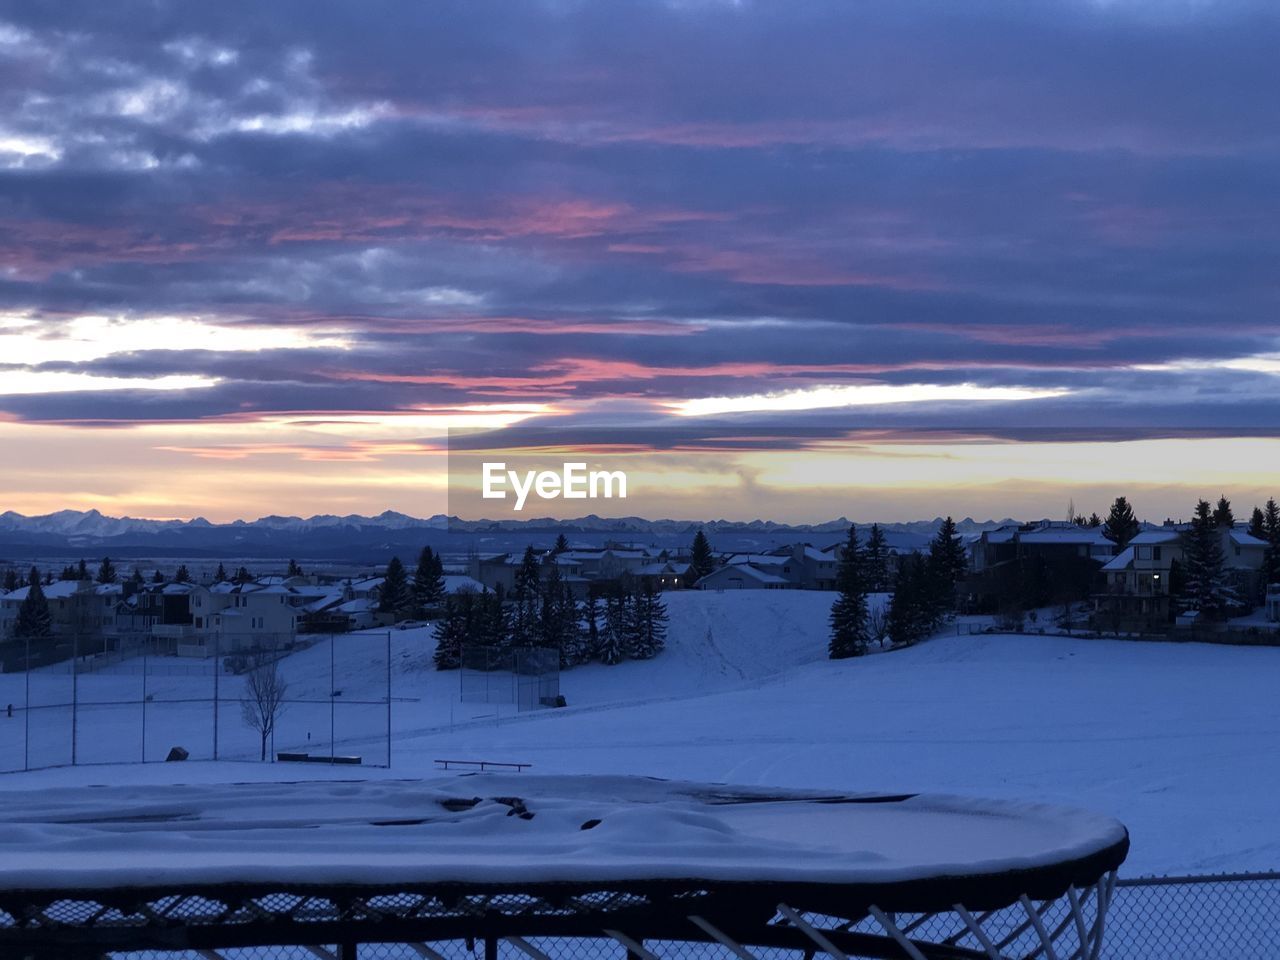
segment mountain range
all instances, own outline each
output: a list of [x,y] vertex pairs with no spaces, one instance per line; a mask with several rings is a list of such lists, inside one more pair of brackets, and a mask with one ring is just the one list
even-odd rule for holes
[[[851,523],[846,517],[818,524],[789,524],[763,520],[742,521],[720,520],[704,521],[587,516],[573,519],[465,520],[441,515],[420,519],[389,510],[375,516],[347,515],[277,516],[217,524],[201,517],[188,520],[161,520],[106,516],[97,510],[64,510],[40,516],[26,516],[9,510],[0,515],[0,560],[32,556],[72,556],[108,554],[114,557],[146,556],[335,558],[377,561],[396,553],[411,557],[424,545],[450,552],[519,550],[527,543],[549,542],[562,533],[575,544],[598,545],[611,539],[665,546],[684,546],[701,527],[720,549],[753,550],[806,538],[825,543],[843,534]],[[904,544],[926,541],[943,521],[939,519],[880,524]],[[956,524],[961,533],[971,533],[1013,521],[976,521],[968,517]]]

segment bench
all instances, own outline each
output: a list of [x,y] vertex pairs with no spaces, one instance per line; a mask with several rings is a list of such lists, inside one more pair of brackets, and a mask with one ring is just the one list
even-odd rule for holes
[[436,763],[447,771],[451,766],[477,768],[483,771],[487,769],[505,769],[520,772],[524,769],[530,767],[530,763],[503,762],[470,760],[445,760],[437,759]]
[[298,762],[344,764],[358,765],[362,763],[362,756],[342,755],[315,754],[288,752],[279,752],[276,759],[280,762]]

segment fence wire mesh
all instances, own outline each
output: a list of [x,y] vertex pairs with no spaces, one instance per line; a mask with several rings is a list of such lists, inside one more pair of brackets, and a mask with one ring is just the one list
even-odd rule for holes
[[[1107,918],[1104,956],[1108,960],[1232,960],[1280,957],[1280,872],[1226,875],[1122,879],[1116,887]],[[199,953],[192,951],[148,951],[110,954],[117,960],[210,960],[211,956],[235,960],[309,960],[326,955],[343,960],[416,960],[429,955],[413,944],[364,942],[342,953],[337,945],[318,948],[269,946]],[[616,940],[601,938],[528,938],[528,944],[554,960],[627,960],[627,950]],[[645,940],[644,947],[661,960],[738,960],[732,949],[716,944],[668,940]],[[430,949],[445,960],[485,960],[485,942],[458,940],[431,942]],[[916,927],[911,936],[936,941],[954,932],[954,918],[937,914]],[[749,948],[757,960],[806,960],[804,951],[775,948]],[[510,943],[498,941],[497,960],[530,960],[530,954]],[[1009,946],[1009,957],[1027,956],[1016,941]],[[913,918],[900,914],[896,919],[904,927]],[[1011,930],[1018,912],[1010,910]]]
[[238,643],[219,638],[181,644],[150,638],[130,641],[96,636],[61,638],[56,656],[43,656],[37,651],[9,657],[0,676],[0,773],[71,765],[164,761],[177,746],[192,760],[261,760],[286,752],[321,757],[358,756],[365,765],[389,765],[391,744],[391,634],[383,632],[327,635],[258,635]]

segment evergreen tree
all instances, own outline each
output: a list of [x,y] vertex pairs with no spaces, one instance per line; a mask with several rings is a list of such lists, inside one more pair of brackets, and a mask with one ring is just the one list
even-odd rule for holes
[[22,601],[19,607],[13,629],[14,639],[34,640],[47,639],[53,636],[51,615],[47,600],[41,586],[41,575],[34,565],[29,573],[27,595]]
[[1103,528],[1104,536],[1117,545],[1117,551],[1124,549],[1132,539],[1140,530],[1140,525],[1131,506],[1124,496],[1116,497]]
[[158,567],[153,573],[152,582],[154,584],[163,584],[167,581],[164,575]]
[[1264,539],[1269,543],[1264,557],[1263,576],[1264,584],[1280,583],[1280,508],[1274,498],[1269,498],[1264,509],[1264,522],[1263,527]]
[[509,630],[505,606],[500,597],[495,593],[486,592],[474,595],[477,613],[473,642],[479,645],[495,648],[507,648],[510,644]]
[[295,559],[290,558],[286,575],[289,577],[299,577],[303,576],[303,571],[302,569]]
[[559,533],[551,552],[553,557],[568,551],[569,547],[568,541],[563,533]]
[[928,563],[931,586],[930,593],[936,608],[936,615],[939,621],[942,616],[955,610],[956,587],[967,573],[967,558],[965,549],[958,537],[955,523],[949,515],[944,521],[934,539],[930,544]]
[[101,584],[110,584],[116,582],[117,574],[114,565],[109,557],[104,557],[101,562],[97,576],[97,582]]
[[557,563],[552,562],[548,567],[548,574],[541,583],[539,588],[538,641],[539,645],[557,650],[563,667],[565,653],[566,625],[563,613],[563,583]]
[[887,615],[887,636],[896,647],[913,644],[927,637],[935,627],[936,608],[928,562],[920,553],[913,553],[899,559],[894,588]]
[[1103,526],[1103,520],[1096,512],[1092,512],[1085,525],[1090,528],[1096,529]]
[[192,582],[192,578],[185,564],[180,564],[175,574],[174,579],[174,583],[188,583]]
[[1249,535],[1257,539],[1266,541],[1265,521],[1265,517],[1261,508],[1256,506],[1253,509],[1247,531]]
[[429,616],[431,612],[440,606],[445,596],[445,584],[443,576],[443,564],[441,559],[428,544],[422,549],[413,578],[412,588],[413,600],[419,616]]
[[863,553],[864,561],[865,585],[868,593],[881,593],[889,591],[893,587],[889,574],[889,549],[883,532],[877,524],[873,524]]
[[222,562],[219,562],[214,579],[216,584],[227,581],[227,572]]
[[691,556],[688,576],[691,585],[715,570],[715,561],[711,545],[703,530],[699,529],[694,537],[691,548]]
[[130,577],[131,582],[136,585],[141,585],[145,583],[145,579],[139,567],[135,566]]
[[464,592],[446,598],[442,617],[435,623],[434,632],[436,643],[433,661],[437,670],[457,669],[461,666],[462,648],[469,640],[474,627],[475,606],[474,593]]
[[18,588],[19,583],[17,571],[12,567],[8,567],[5,572],[3,584],[4,591],[8,593]]
[[837,588],[839,594],[831,609],[829,620],[831,631],[828,656],[833,659],[841,659],[865,654],[869,638],[867,592],[864,570],[865,562],[864,554],[857,537],[856,526],[851,525],[842,551],[837,573]]
[[72,565],[66,565],[63,569],[59,577],[60,581],[75,581],[77,578],[77,574],[76,567]]
[[82,558],[78,562],[76,579],[83,581],[87,581],[91,579],[86,559]]
[[604,597],[604,625],[598,636],[597,656],[599,661],[607,665],[615,665],[624,659],[627,639],[627,604],[625,595],[620,587],[616,587]]
[[563,623],[562,667],[572,667],[588,661],[591,656],[587,631],[584,628],[580,606],[574,596],[571,587],[567,582],[563,588],[560,610]]
[[236,572],[233,582],[241,585],[252,582],[255,579],[247,567],[242,565]]
[[406,570],[398,556],[393,556],[387,566],[379,593],[378,612],[389,614],[397,621],[406,618],[412,601],[409,590]]
[[650,659],[658,655],[665,647],[668,616],[665,604],[649,582],[633,596],[632,609],[630,640],[626,653],[630,658],[640,660]]
[[1235,523],[1234,517],[1231,505],[1228,499],[1223,495],[1219,499],[1213,511],[1212,518],[1215,525],[1219,527],[1229,528],[1233,528]]
[[530,544],[525,551],[520,565],[515,575],[512,596],[513,603],[511,618],[511,644],[518,647],[536,646],[539,640],[540,626],[540,567],[533,548]]
[[1218,525],[1207,501],[1199,500],[1190,528],[1183,534],[1183,552],[1185,564],[1185,582],[1183,597],[1186,608],[1198,611],[1201,618],[1208,620],[1219,618],[1224,614],[1233,597],[1225,577],[1225,558]]
[[591,583],[588,589],[586,600],[583,606],[582,618],[585,629],[584,645],[585,651],[584,662],[601,658],[599,622],[601,613],[600,598],[595,583]]

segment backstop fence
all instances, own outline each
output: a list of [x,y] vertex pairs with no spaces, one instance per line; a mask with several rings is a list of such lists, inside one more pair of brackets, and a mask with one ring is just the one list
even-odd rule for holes
[[212,636],[197,643],[169,638],[79,635],[7,646],[0,676],[0,773],[73,765],[165,761],[176,747],[191,760],[306,760],[391,765],[391,638],[388,631],[347,634],[299,636],[263,634],[241,637]]
[[550,647],[502,648],[471,644],[461,650],[460,697],[462,703],[514,704],[519,712],[555,705],[559,696],[560,665],[559,651]]
[[[1118,881],[1110,902],[1102,957],[1106,960],[1236,960],[1280,956],[1280,872],[1238,874],[1125,878]],[[140,951],[109,954],[117,960],[313,960],[317,957],[368,960],[505,960],[625,960],[633,955],[615,939],[570,937],[435,940],[428,945],[403,942],[362,942],[321,946],[270,945],[208,951]],[[641,945],[651,960],[743,960],[742,955],[719,943],[645,939]],[[771,947],[749,947],[750,956],[759,960],[809,960],[815,952]],[[910,925],[911,917],[898,915],[900,925]]]

